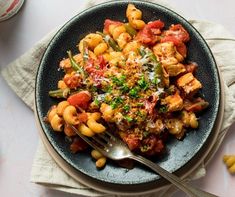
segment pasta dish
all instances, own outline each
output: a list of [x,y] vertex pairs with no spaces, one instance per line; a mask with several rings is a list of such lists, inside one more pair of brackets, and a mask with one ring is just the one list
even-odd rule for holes
[[[78,52],[68,51],[65,58],[60,61],[59,67],[64,73],[63,78],[59,80],[57,89],[49,92],[50,96],[58,100],[57,104],[49,109],[46,119],[54,131],[64,132],[71,142],[70,148],[72,152],[83,151],[87,146],[69,126],[74,125],[83,135],[91,137],[108,129],[117,135],[128,145],[129,149],[142,155],[151,157],[162,154],[166,148],[166,141],[172,136],[180,140],[184,137],[187,130],[198,127],[198,112],[206,108],[209,104],[199,95],[202,84],[195,76],[198,65],[193,62],[187,62],[187,43],[190,39],[190,35],[181,24],[175,24],[165,27],[164,21],[156,20],[147,22],[142,19],[142,12],[132,4],[128,4],[126,11],[127,22],[105,19],[103,31],[90,33],[80,40],[77,46]],[[97,159],[97,167],[103,167],[106,159],[96,151],[92,151],[92,157]]]

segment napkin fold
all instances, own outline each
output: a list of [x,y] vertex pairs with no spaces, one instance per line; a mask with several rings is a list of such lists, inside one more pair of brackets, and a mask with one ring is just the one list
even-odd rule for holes
[[[210,47],[215,58],[224,82],[225,104],[224,114],[222,127],[217,140],[211,154],[220,146],[229,127],[235,120],[235,37],[224,28],[223,26],[209,22],[196,20],[188,20],[203,36]],[[59,28],[59,27],[48,34],[28,51],[16,60],[8,65],[5,69],[1,70],[1,74],[9,85],[22,100],[32,109],[34,104],[34,92],[36,72],[42,56],[48,44],[53,36]],[[61,169],[55,162],[48,153],[40,139],[39,144],[35,156],[32,168],[31,177],[31,181],[48,187],[54,189],[86,196],[115,196],[113,195],[107,195],[83,185],[72,178]],[[207,173],[203,162],[198,169],[187,178],[188,180],[197,179],[203,176]],[[153,194],[145,195],[145,197],[156,196],[170,196],[176,188],[170,186],[169,188],[157,194]],[[154,2],[165,6],[171,9],[173,8],[165,1],[159,0],[151,0]],[[104,0],[89,1],[87,7],[106,1]]]

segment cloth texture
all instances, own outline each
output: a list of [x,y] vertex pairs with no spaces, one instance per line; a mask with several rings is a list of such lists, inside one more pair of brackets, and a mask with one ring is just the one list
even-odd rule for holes
[[[235,120],[235,37],[228,32],[223,26],[209,22],[196,20],[193,20],[187,19],[202,35],[205,39],[213,53],[222,76],[224,82],[225,104],[224,114],[222,127],[219,136],[214,148],[217,149],[220,145],[229,127]],[[32,109],[34,105],[34,92],[36,72],[40,62],[40,60],[48,44],[55,33],[60,28],[57,28],[48,34],[28,51],[13,62],[8,65],[5,69],[1,70],[1,73],[9,85],[22,100]],[[40,140],[39,139],[39,144],[36,152],[31,174],[31,181],[48,187],[54,189],[86,196],[114,196],[101,193],[81,184],[73,179],[60,168],[51,157]],[[201,178],[206,175],[205,165],[202,163],[195,173],[191,174],[188,178],[188,180]],[[144,196],[170,196],[175,190],[174,186],[157,194],[150,194]],[[156,0],[151,0],[154,2],[165,6],[171,9],[173,9],[166,1]],[[104,0],[100,0],[98,1],[88,1],[87,7],[89,7],[99,3],[104,2]]]

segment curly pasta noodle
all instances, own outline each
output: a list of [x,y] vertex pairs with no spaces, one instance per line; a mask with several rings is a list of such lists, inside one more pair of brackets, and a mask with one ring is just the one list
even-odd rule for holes
[[235,174],[235,155],[224,155],[223,160],[228,169],[228,170],[231,174]]

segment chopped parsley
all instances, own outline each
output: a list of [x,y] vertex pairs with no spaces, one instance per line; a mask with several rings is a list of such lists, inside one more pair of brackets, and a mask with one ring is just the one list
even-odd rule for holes
[[124,116],[124,119],[128,121],[128,122],[132,122],[133,120],[134,119],[129,116]]
[[113,86],[109,85],[105,87],[104,86],[103,91],[107,93],[111,93],[113,89]]
[[113,109],[117,108],[117,107],[123,103],[123,99],[121,97],[118,97],[114,98],[112,102],[111,101],[110,105],[112,108]]
[[139,88],[137,87],[132,88],[129,92],[129,95],[133,98],[138,98],[139,96],[138,97]]
[[142,76],[140,80],[137,81],[139,82],[137,82],[141,89],[142,88],[144,90],[145,90],[149,87],[149,83],[148,85],[147,80],[146,82],[144,76]]
[[130,105],[125,105],[123,108],[124,111],[127,112],[130,110]]
[[100,102],[97,97],[96,97],[94,101],[94,104],[98,106],[100,105]]
[[122,88],[120,88],[123,93],[125,93],[129,91],[129,86],[128,88],[127,84],[124,83],[121,87]]
[[112,78],[112,82],[118,86],[123,86],[125,82],[126,78],[125,74],[124,76],[123,74],[120,78],[116,77],[114,77]]
[[163,105],[164,106],[161,106],[158,110],[159,113],[166,113],[168,110],[167,106]]
[[147,115],[145,111],[138,111],[137,114],[137,116],[141,118],[142,121],[146,119]]

